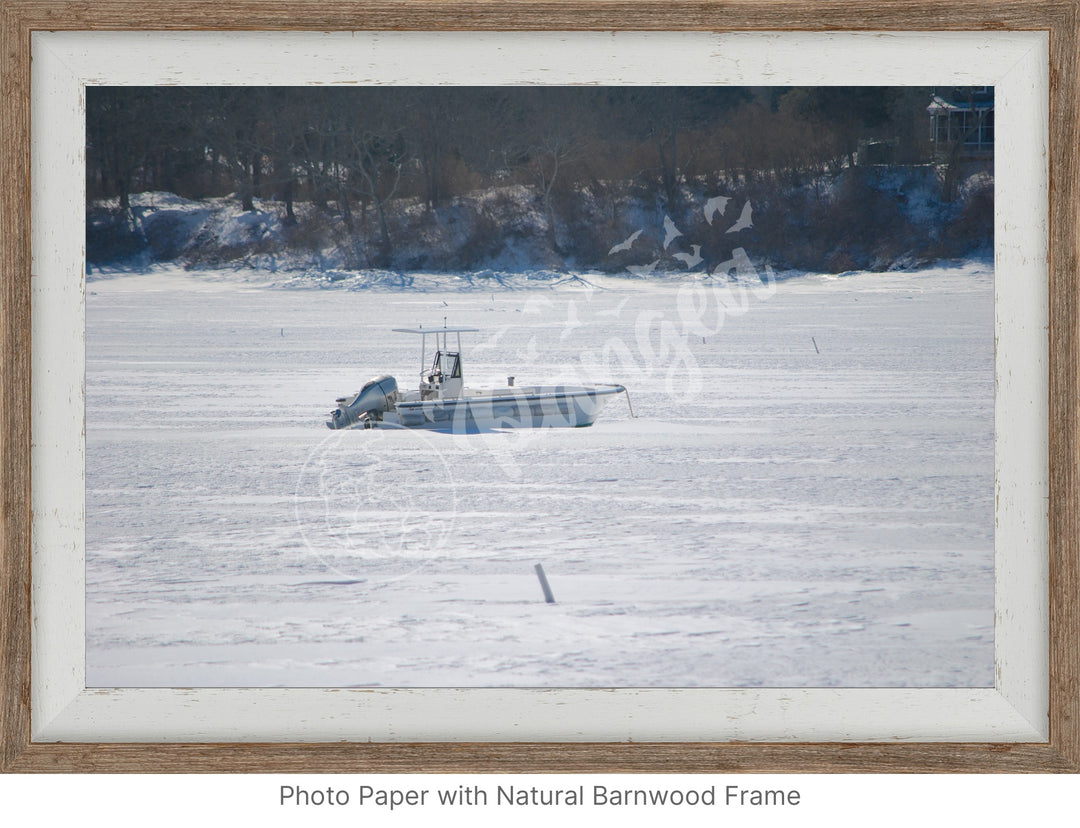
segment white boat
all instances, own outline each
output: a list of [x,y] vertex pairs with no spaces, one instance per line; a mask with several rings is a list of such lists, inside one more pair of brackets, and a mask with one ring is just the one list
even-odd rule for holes
[[[337,408],[331,412],[327,425],[330,429],[392,427],[440,429],[461,432],[501,428],[583,427],[592,425],[604,406],[614,395],[627,392],[624,387],[616,384],[515,386],[513,377],[508,377],[506,387],[476,389],[465,387],[460,334],[478,332],[475,327],[445,327],[440,328],[393,329],[397,332],[421,335],[421,376],[418,390],[401,391],[394,377],[384,375],[370,379],[354,396],[337,399]],[[435,337],[435,352],[432,363],[427,363],[427,339]],[[450,350],[450,335],[456,335],[456,350]]]

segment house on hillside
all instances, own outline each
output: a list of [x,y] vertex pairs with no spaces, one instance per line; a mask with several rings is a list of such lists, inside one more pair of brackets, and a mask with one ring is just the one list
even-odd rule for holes
[[930,117],[930,136],[936,157],[941,161],[968,161],[992,158],[994,145],[994,88],[990,86],[978,87],[935,87],[927,111]]

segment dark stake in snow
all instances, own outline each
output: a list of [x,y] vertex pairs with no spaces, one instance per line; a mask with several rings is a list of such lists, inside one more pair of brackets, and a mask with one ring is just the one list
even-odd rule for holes
[[556,602],[549,584],[542,566],[542,564],[538,563],[535,566],[535,570],[539,580],[545,599],[546,603],[552,604]]

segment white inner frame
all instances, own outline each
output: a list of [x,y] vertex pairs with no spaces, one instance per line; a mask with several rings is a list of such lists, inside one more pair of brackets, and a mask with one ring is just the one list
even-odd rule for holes
[[[37,742],[70,741],[1035,741],[1048,740],[1048,70],[1048,33],[182,33],[38,32],[32,37],[32,496],[33,520],[32,739]],[[995,688],[964,689],[85,689],[85,519],[84,92],[85,85],[463,84],[561,83],[636,84],[843,85],[994,85],[996,89],[996,381]]]

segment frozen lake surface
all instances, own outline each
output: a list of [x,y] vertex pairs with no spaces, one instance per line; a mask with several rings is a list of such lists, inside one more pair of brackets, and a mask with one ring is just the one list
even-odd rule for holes
[[[87,683],[98,686],[970,687],[994,684],[993,273],[985,264],[920,272],[797,277],[751,290],[710,282],[595,278],[550,288],[441,277],[403,291],[297,288],[212,274],[154,273],[92,281],[87,295]],[[454,434],[393,430],[331,432],[323,424],[335,401],[380,372],[416,387],[420,343],[391,328],[440,325],[481,327],[464,341],[466,384],[616,382],[628,386],[636,419],[617,396],[592,428]],[[545,604],[533,567],[542,562],[558,603]]]

